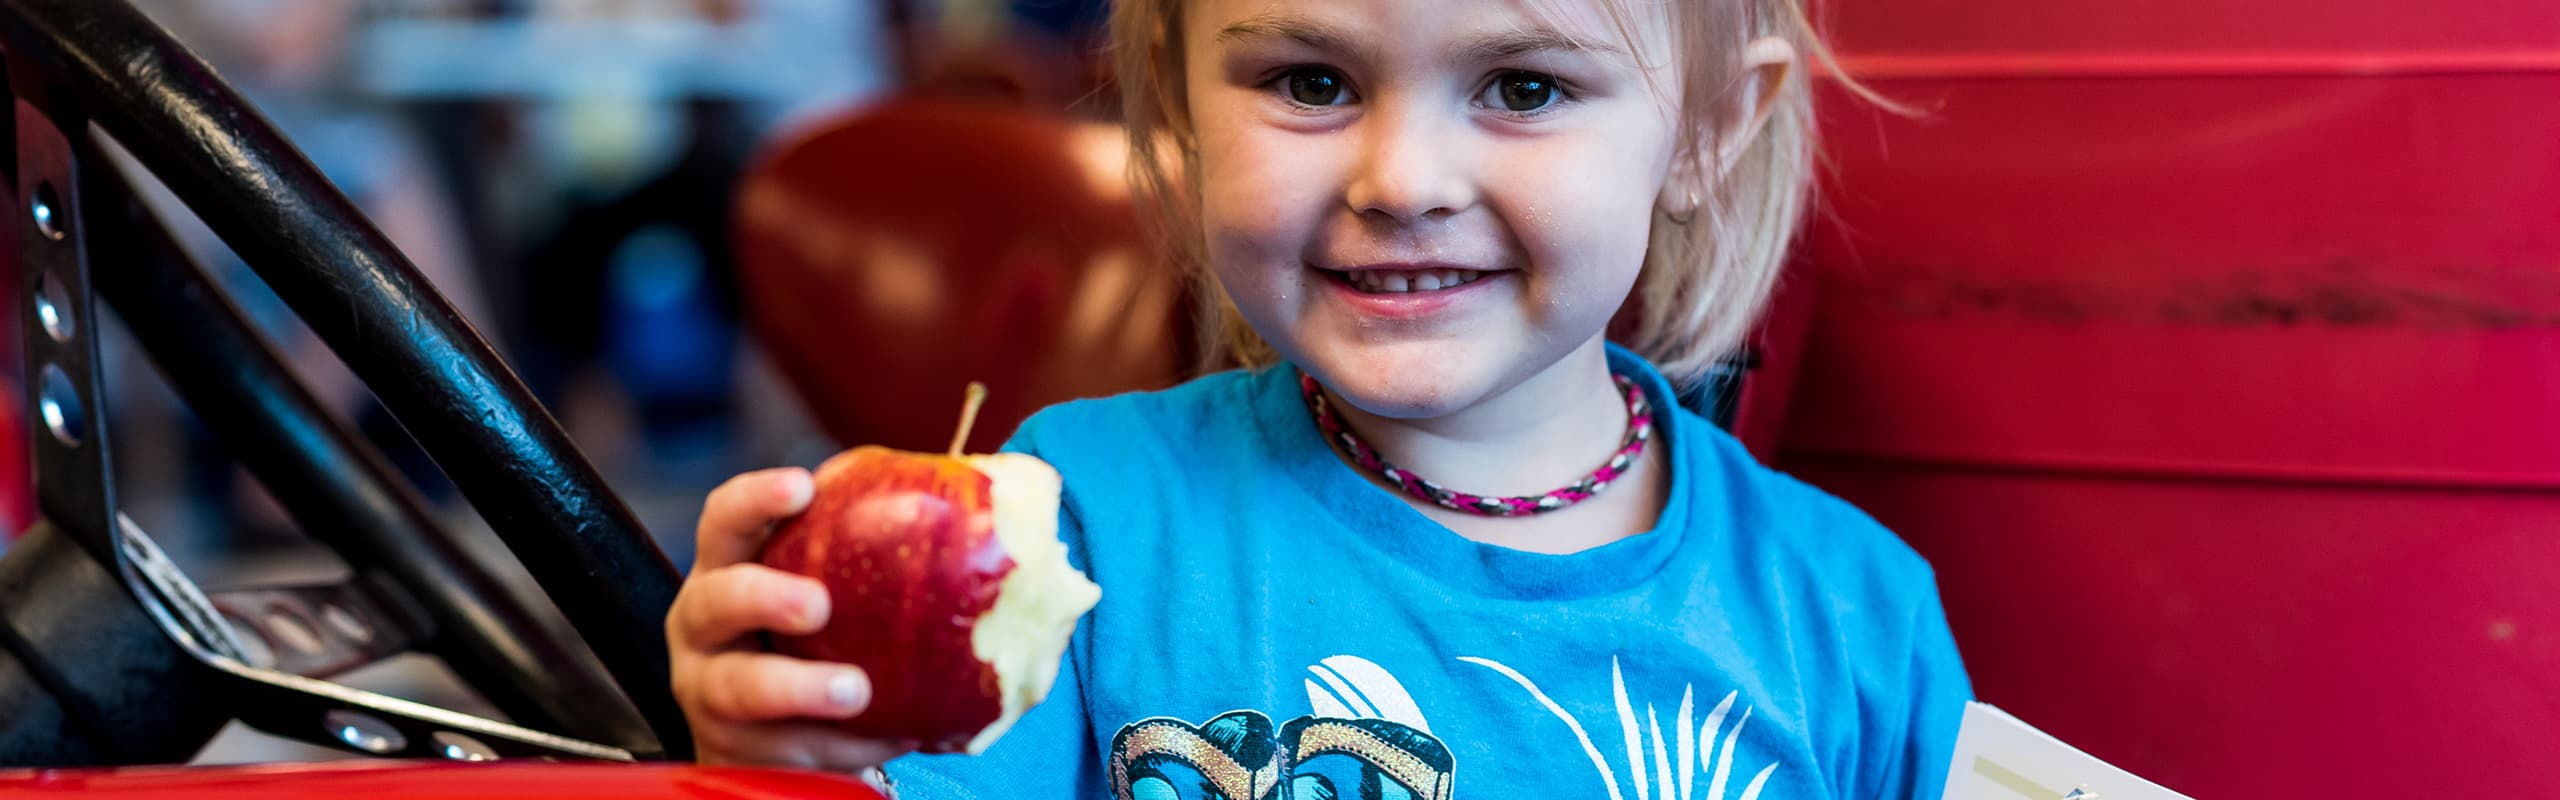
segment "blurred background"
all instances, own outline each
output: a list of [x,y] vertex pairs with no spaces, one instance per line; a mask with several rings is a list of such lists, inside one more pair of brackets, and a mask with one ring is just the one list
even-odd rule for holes
[[[1065,0],[898,2],[883,0],[138,0],[135,4],[199,54],[287,135],[449,297],[527,382],[682,569],[690,561],[692,524],[703,494],[728,474],[776,464],[813,465],[839,448],[742,321],[738,203],[752,163],[829,134],[842,144],[815,149],[859,156],[872,148],[841,137],[898,91],[966,98],[962,105],[1044,121],[1060,134],[1033,138],[1117,154],[1116,128],[1075,122],[1101,117],[1092,94],[1098,4]],[[103,331],[123,508],[208,587],[340,579],[346,567],[302,534],[166,387],[127,335]],[[167,191],[145,180],[146,199],[327,405],[371,440],[492,563],[513,562],[419,448],[262,282]],[[340,677],[351,684],[485,714],[494,712],[430,659],[412,654]],[[946,180],[834,168],[799,181],[769,178],[780,193],[913,195],[900,186]],[[212,762],[341,757],[234,727],[200,758]],[[882,380],[872,403],[910,403],[940,419],[957,411],[960,386]],[[956,158],[994,162],[989,181],[1019,180],[1018,169],[984,146]],[[1120,256],[1125,274],[1153,264],[1135,250]],[[888,434],[838,431],[855,440],[915,443]],[[896,239],[903,222],[877,218],[877,234]],[[1002,440],[1009,421],[977,437],[980,448]],[[4,508],[15,531],[31,509]],[[510,572],[526,595],[541,601],[521,572]],[[1018,395],[998,415],[1028,411]],[[772,260],[846,259],[825,253]],[[846,364],[877,366],[845,349]]]
[[[477,325],[679,555],[688,547],[685,504],[660,505],[657,486],[690,495],[743,465],[809,460],[810,430],[796,402],[773,390],[764,364],[742,334],[729,217],[739,176],[758,144],[785,129],[877,99],[899,74],[882,5],[838,0],[145,0],[137,4],[202,56],[286,133]],[[139,521],[168,539],[232,551],[300,539],[267,531],[283,522],[188,417],[139,358],[110,358],[125,370],[113,422],[132,441],[184,442],[184,447],[138,449],[117,466]],[[450,490],[350,375],[236,257],[171,199],[157,207],[320,394],[394,456],[434,499],[451,502]]]
[[[1734,430],[1762,459],[1861,505],[1930,558],[1979,695],[2091,753],[2197,797],[2393,797],[2526,792],[2560,774],[2560,467],[2560,5],[2541,0],[2056,3],[2040,0],[1909,0],[1828,4],[1840,67],[1909,111],[1863,102],[1822,71],[1823,200],[1755,349]],[[1100,0],[140,0],[273,119],[495,343],[681,566],[702,493],[736,470],[818,461],[848,441],[938,450],[965,380],[995,384],[980,450],[1047,401],[1176,381],[1193,359],[1180,291],[1139,236],[1095,47]],[[108,341],[125,508],[207,585],[334,577],[344,566],[301,536],[165,389],[130,344]],[[306,378],[499,564],[512,563],[411,442],[240,263],[165,197],[159,208]],[[466,710],[490,711],[433,663],[411,655],[343,677],[352,683]],[[234,730],[203,755],[213,761],[334,757]]]

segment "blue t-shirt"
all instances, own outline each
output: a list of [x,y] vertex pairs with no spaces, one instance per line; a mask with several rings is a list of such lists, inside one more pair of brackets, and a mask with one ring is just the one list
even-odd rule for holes
[[1672,482],[1655,530],[1571,555],[1534,554],[1465,540],[1353,471],[1321,439],[1289,367],[1213,375],[1167,391],[1061,404],[1028,420],[1009,447],[1045,458],[1065,476],[1062,537],[1104,596],[1074,635],[1053,693],[981,756],[909,756],[889,766],[904,798],[1324,798],[1706,800],[1938,797],[1969,688],[1925,561],[1852,506],[1757,464],[1735,440],[1675,404],[1662,377],[1635,355],[1612,347],[1612,370],[1638,378],[1655,402]]

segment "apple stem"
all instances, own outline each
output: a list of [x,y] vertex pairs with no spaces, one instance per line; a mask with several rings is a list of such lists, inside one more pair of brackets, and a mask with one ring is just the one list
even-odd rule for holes
[[973,381],[968,384],[965,392],[964,405],[958,427],[950,445],[949,456],[956,458],[963,455],[963,449],[973,428],[987,393],[986,386],[981,382]]

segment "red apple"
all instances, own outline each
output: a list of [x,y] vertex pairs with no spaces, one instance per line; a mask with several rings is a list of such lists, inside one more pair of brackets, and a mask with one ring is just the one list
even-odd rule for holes
[[1062,480],[1051,466],[1027,454],[959,455],[983,388],[972,385],[970,406],[950,454],[913,453],[866,445],[832,457],[816,473],[817,492],[806,511],[779,526],[760,556],[765,565],[819,579],[829,591],[834,608],[825,628],[809,636],[775,636],[774,650],[796,657],[855,664],[867,671],[873,686],[871,706],[842,727],[859,737],[916,740],[923,752],[981,752],[1048,693],[1075,623],[1101,597],[1099,588],[1071,566],[1056,533]]

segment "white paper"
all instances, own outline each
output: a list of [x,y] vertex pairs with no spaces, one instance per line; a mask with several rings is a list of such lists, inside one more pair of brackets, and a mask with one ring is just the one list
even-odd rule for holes
[[2192,800],[2080,751],[1985,703],[1970,703],[1966,709],[1943,797],[1947,800]]

